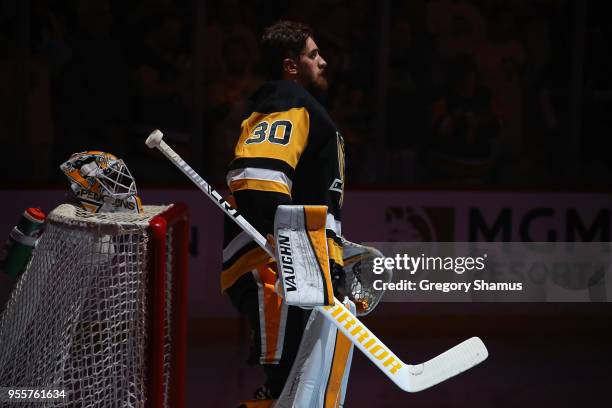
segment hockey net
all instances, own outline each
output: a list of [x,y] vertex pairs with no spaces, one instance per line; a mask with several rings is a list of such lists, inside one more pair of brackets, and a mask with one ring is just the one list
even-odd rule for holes
[[23,388],[41,388],[65,390],[66,397],[46,405],[61,407],[85,406],[90,407],[179,407],[183,405],[183,387],[186,317],[186,294],[188,213],[185,205],[145,206],[143,214],[110,213],[92,214],[67,203],[56,208],[47,218],[46,228],[25,271],[20,278],[0,318],[0,387]]

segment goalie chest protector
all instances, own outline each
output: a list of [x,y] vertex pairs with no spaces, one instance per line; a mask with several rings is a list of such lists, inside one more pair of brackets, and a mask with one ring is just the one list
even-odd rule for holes
[[[309,92],[293,81],[281,80],[267,82],[251,97],[249,113],[241,125],[241,133],[235,149],[235,157],[229,167],[228,184],[232,193],[245,189],[269,192],[273,195],[279,194],[290,195],[292,205],[324,205],[328,207],[326,229],[331,260],[342,266],[341,225],[341,212],[345,175],[344,142],[342,136],[324,108]],[[241,275],[251,270],[252,263],[241,261],[247,270],[237,270],[231,266],[239,259],[227,259],[224,252],[222,286],[224,290]],[[246,219],[264,235],[272,233],[272,225],[257,219],[257,214],[245,214]],[[225,222],[225,247],[242,231],[233,222]],[[231,176],[237,172],[243,175],[239,179]],[[263,176],[248,177],[249,173]],[[277,182],[267,175],[274,174]],[[242,210],[239,201],[237,209]],[[225,273],[232,269],[230,274]]]

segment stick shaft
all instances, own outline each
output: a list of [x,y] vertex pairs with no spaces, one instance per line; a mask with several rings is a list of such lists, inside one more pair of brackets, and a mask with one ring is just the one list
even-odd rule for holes
[[266,251],[271,257],[275,257],[273,249],[264,237],[235,209],[215,190],[203,179],[167,144],[162,140],[157,148],[196,185],[220,208],[254,239],[256,243]]

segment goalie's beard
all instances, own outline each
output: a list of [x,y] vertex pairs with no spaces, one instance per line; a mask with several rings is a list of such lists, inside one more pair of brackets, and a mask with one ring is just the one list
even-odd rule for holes
[[318,78],[305,80],[300,81],[305,89],[318,100],[321,102],[324,100],[328,92],[329,86],[328,80],[325,76],[321,75]]

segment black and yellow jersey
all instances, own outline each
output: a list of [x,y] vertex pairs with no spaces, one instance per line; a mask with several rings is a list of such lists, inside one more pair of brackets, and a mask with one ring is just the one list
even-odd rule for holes
[[[250,99],[250,115],[241,123],[241,133],[235,148],[235,157],[228,168],[227,181],[235,204],[243,216],[264,236],[273,233],[274,216],[278,205],[286,204],[303,205],[325,205],[329,208],[326,223],[330,261],[342,266],[341,225],[341,212],[344,184],[344,148],[342,136],[322,105],[300,85],[291,80],[267,82]],[[268,255],[244,232],[226,216],[224,230],[223,268],[221,283],[223,291],[234,284],[239,277],[261,265],[271,261]]]

